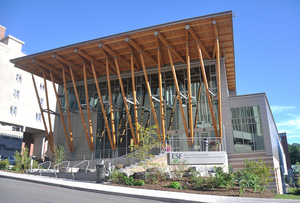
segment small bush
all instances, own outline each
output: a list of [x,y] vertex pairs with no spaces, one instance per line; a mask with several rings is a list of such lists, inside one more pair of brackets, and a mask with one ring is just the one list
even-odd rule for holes
[[189,165],[187,165],[187,161],[185,160],[175,160],[177,161],[173,161],[173,165],[170,166],[170,170],[173,175],[180,180],[181,180],[184,173],[184,172],[188,170]]
[[112,182],[116,183],[120,183],[122,179],[123,182],[123,178],[124,174],[117,171],[112,171],[111,175],[110,176]]
[[204,178],[200,176],[200,173],[194,170],[193,169],[192,174],[190,178],[190,183],[194,184],[196,189],[200,189],[205,182],[205,179]]
[[143,180],[137,180],[139,181],[134,181],[133,184],[135,186],[141,186],[145,185],[145,181]]
[[182,189],[182,187],[180,183],[176,181],[173,182],[168,185],[166,185],[167,187],[172,188],[178,189]]
[[260,180],[259,176],[254,174],[254,173],[250,171],[246,168],[245,168],[241,170],[239,170],[236,174],[237,180],[239,184],[240,188],[239,192],[239,196],[241,196],[244,192],[246,187],[247,188],[252,188],[254,192],[261,187],[259,187]]
[[134,181],[133,177],[129,177],[129,179],[127,176],[123,176],[123,178],[124,182],[128,185],[134,185]]
[[0,170],[5,170],[6,169],[8,165],[10,165],[9,161],[7,159],[3,159],[5,160],[0,161]]

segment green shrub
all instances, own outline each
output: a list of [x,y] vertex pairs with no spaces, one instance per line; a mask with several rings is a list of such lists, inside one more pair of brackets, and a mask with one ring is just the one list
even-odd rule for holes
[[271,172],[270,172],[272,168],[264,162],[263,163],[262,158],[260,158],[258,162],[254,162],[253,160],[249,161],[247,159],[244,161],[245,169],[246,167],[248,171],[251,172],[259,177],[259,183],[258,183],[260,187],[260,192],[263,193],[263,191],[267,188],[264,186],[269,185],[269,184],[273,179],[274,178],[270,178],[271,174]]
[[240,187],[239,194],[240,197],[244,192],[246,187],[247,188],[252,188],[254,192],[261,187],[259,187],[260,180],[259,176],[254,174],[254,173],[250,171],[246,168],[245,168],[241,170],[240,170],[236,173],[236,177]]
[[5,160],[0,161],[0,170],[5,170],[6,169],[8,165],[10,165],[9,161],[7,159],[3,159]]
[[123,176],[123,178],[124,182],[128,185],[134,185],[134,181],[133,177],[129,177],[129,179],[127,176]]
[[205,179],[200,176],[200,173],[194,170],[193,169],[192,174],[190,178],[190,183],[194,184],[196,189],[200,189],[205,182]]
[[117,183],[119,183],[124,180],[123,179],[124,174],[118,171],[112,171],[111,175],[110,176],[112,182]]
[[168,185],[166,185],[166,187],[178,189],[182,189],[182,187],[180,183],[176,181],[173,182]]
[[170,170],[172,174],[173,175],[180,180],[181,180],[184,173],[185,172],[186,172],[189,166],[188,164],[187,166],[187,161],[185,160],[174,160],[173,163],[174,164],[170,166]]
[[137,180],[139,181],[134,181],[133,184],[135,186],[141,186],[145,185],[145,181],[143,180]]
[[[16,172],[24,173],[25,170],[30,169],[31,165],[31,157],[28,157],[28,148],[25,147],[22,154],[18,151],[16,149],[14,157],[15,159],[15,164],[13,168],[13,170],[18,171]],[[37,168],[38,166],[38,164],[36,160],[33,160],[33,164],[32,168]]]

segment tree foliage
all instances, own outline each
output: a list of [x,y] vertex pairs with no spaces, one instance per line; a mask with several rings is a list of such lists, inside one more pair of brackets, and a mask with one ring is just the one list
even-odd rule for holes
[[300,144],[296,143],[291,144],[293,145],[288,144],[288,147],[290,156],[291,164],[294,165],[297,163],[295,162],[300,162]]
[[155,125],[148,128],[144,128],[144,127],[137,123],[136,126],[138,128],[139,134],[140,145],[133,145],[129,146],[132,147],[132,151],[136,151],[135,152],[128,155],[127,157],[134,157],[140,159],[140,160],[142,164],[140,164],[144,167],[145,171],[146,169],[149,164],[149,158],[153,158],[154,156],[150,153],[152,148],[155,147],[159,147],[160,142],[157,139],[157,138],[153,136],[157,133],[155,131],[157,128],[157,126]]
[[63,146],[64,145],[57,145],[59,146],[54,146],[54,152],[52,153],[53,165],[54,166],[65,160],[65,150]]
[[[30,169],[31,163],[31,157],[28,157],[29,149],[25,147],[22,152],[22,153],[16,150],[15,153],[14,157],[15,159],[15,164],[14,169],[18,172],[25,173],[23,172],[27,169]],[[38,164],[36,160],[33,160],[33,168],[37,168],[37,164]]]

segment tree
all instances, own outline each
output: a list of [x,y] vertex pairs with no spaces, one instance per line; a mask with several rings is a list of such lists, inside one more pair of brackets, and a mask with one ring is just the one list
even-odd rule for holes
[[149,158],[153,158],[155,156],[151,154],[150,153],[152,148],[155,147],[159,147],[160,143],[153,135],[156,134],[155,131],[157,128],[157,126],[155,125],[145,129],[144,127],[137,123],[136,126],[138,128],[139,134],[140,145],[133,145],[129,146],[132,147],[132,151],[135,151],[135,153],[132,153],[127,156],[128,157],[134,157],[140,159],[141,163],[141,165],[144,167],[145,171],[149,163]]
[[296,143],[291,144],[293,145],[288,144],[288,147],[290,156],[291,164],[294,165],[297,163],[295,162],[300,162],[300,144]]
[[64,161],[65,157],[65,151],[63,145],[57,145],[59,146],[54,146],[54,152],[52,153],[53,159],[52,157],[53,161],[53,166],[57,165],[58,164],[63,161]]
[[[31,163],[31,157],[28,157],[28,153],[29,149],[25,147],[26,148],[22,149],[22,153],[16,150],[15,153],[14,157],[15,159],[15,165],[14,167],[17,172],[25,173],[23,172],[27,169],[30,169]],[[38,164],[36,160],[33,160],[33,168],[37,168],[37,164]]]

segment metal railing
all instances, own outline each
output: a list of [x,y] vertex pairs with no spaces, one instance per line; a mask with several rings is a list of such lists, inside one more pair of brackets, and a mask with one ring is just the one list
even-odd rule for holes
[[38,164],[38,169],[40,175],[41,177],[41,170],[39,168],[41,166],[45,164],[45,163],[49,163],[49,165],[47,169],[48,171],[50,169],[51,165],[52,162],[50,161],[46,161],[40,164]]
[[73,179],[74,179],[73,168],[77,166],[83,164],[81,163],[87,162],[88,163],[86,168],[85,171],[86,173],[89,166],[90,161],[88,160],[83,160],[85,161],[81,161],[81,162],[77,164],[72,167],[71,166],[71,171]]
[[165,141],[161,143],[160,148],[160,152],[179,151],[225,151],[225,149],[222,143],[224,143],[224,139],[223,138],[213,137],[205,137],[207,138],[199,137],[190,138],[184,137],[171,137],[170,139]]
[[66,166],[66,171],[68,171],[70,163],[70,161],[64,161],[62,162],[61,162],[57,164],[54,166],[53,167],[55,175],[55,178],[57,178],[56,167],[57,166],[58,166],[64,163],[68,163],[67,168]]

